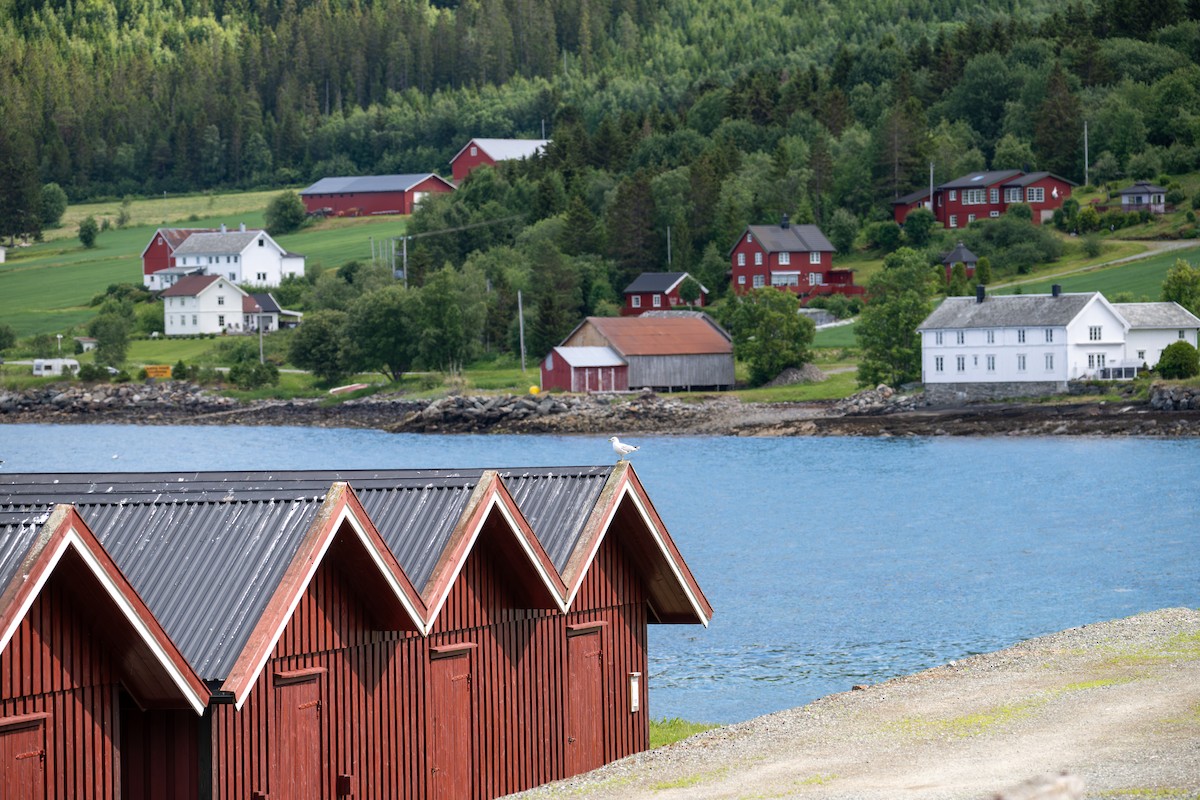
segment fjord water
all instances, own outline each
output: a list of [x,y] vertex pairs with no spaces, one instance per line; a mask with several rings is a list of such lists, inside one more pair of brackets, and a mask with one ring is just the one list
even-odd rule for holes
[[0,425],[0,457],[7,472],[504,467],[592,465],[615,460],[606,437],[616,433],[643,447],[630,458],[660,514],[716,611],[710,626],[652,626],[650,636],[650,712],[655,716],[727,723],[802,704],[820,696],[1006,646],[1032,636],[1163,607],[1200,606],[1200,440],[1072,438],[917,438],[913,439],[641,437],[601,430],[593,437],[392,435],[374,431],[305,428]]

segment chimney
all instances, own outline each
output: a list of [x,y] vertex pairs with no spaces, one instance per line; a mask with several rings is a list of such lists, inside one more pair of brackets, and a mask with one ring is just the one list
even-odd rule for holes
[[983,303],[985,299],[986,289],[985,285],[979,284],[976,288],[976,303]]
[[239,226],[239,231],[243,233],[246,232],[246,226],[244,222],[241,222]]
[[1058,284],[1053,284],[1051,288],[1052,290],[1052,297],[1056,298],[1060,296],[1062,292],[1062,287]]
[[223,222],[220,226],[220,232],[222,233],[226,233],[226,226]]
[[790,226],[788,215],[785,213],[781,216],[781,221],[780,225],[781,229],[788,229]]

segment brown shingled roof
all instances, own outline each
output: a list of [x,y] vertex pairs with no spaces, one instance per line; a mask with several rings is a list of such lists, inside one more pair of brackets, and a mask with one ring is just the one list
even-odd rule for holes
[[588,317],[583,327],[590,324],[606,339],[617,352],[625,356],[729,353],[733,350],[731,342],[715,323],[700,317],[665,318],[626,317]]
[[196,296],[221,277],[216,275],[191,275],[182,278],[162,292],[160,296],[167,297],[181,296],[186,297]]

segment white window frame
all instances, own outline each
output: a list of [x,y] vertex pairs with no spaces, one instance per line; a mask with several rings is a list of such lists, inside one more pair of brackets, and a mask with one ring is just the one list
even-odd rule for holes
[[633,294],[630,298],[632,308],[641,308],[641,296],[637,294]]
[[1004,191],[1004,203],[1017,203],[1021,202],[1022,196],[1022,191],[1020,187],[1007,187]]
[[995,330],[987,330],[986,333],[986,342],[989,344],[995,344]]
[[997,210],[991,210],[989,213],[989,217],[992,218],[999,218],[1001,213]]
[[655,308],[661,308],[661,295],[656,294],[652,296],[652,306]]
[[935,331],[935,343],[938,345],[943,345],[943,331]]
[[745,266],[746,264],[745,253],[740,251],[737,255],[737,266]]
[[1017,354],[1017,368],[1018,372],[1024,373],[1026,370],[1026,363],[1027,359],[1025,354]]
[[935,372],[940,373],[944,371],[944,358],[941,356],[936,356],[934,360],[935,368]]
[[754,262],[755,266],[761,266],[763,263],[763,253],[761,251],[754,253]]
[[1045,192],[1044,187],[1027,187],[1025,191],[1026,202],[1032,203],[1036,202],[1040,203],[1045,201]]
[[957,228],[957,215],[949,215],[949,228]]
[[818,251],[811,251],[809,255],[809,261],[810,265],[821,265],[821,253]]
[[1000,197],[1000,189],[993,187],[989,189],[989,201],[991,204],[995,204],[999,203]]
[[957,355],[956,358],[956,366],[957,372],[965,372],[966,364],[966,360],[965,355]]
[[1018,329],[1018,343],[1026,343],[1026,329]]
[[973,213],[969,214],[967,219],[968,225],[972,223],[976,220],[976,215]]
[[746,282],[746,276],[744,275],[739,275],[738,278],[738,284],[744,286]]
[[225,297],[223,296],[218,296],[217,299],[217,304],[222,307],[225,303]]
[[949,192],[949,201],[954,203],[957,199],[957,194],[956,190],[952,189]]
[[762,274],[757,274],[752,276],[752,288],[763,288],[765,285],[765,278]]
[[996,356],[992,354],[988,354],[986,357],[986,368],[988,372],[995,372],[996,366]]
[[1054,328],[1044,328],[1045,342],[1048,343],[1053,343],[1054,339]]
[[824,285],[824,273],[812,272],[808,276],[808,282],[810,286],[819,286]]
[[1045,368],[1047,372],[1052,372],[1054,368],[1054,353],[1045,353]]
[[1089,341],[1102,341],[1102,326],[1089,326],[1088,332],[1089,334]]
[[790,265],[790,252],[784,251],[779,254],[778,261],[779,265]]
[[965,331],[961,330],[956,331],[956,344],[961,345],[965,344]]

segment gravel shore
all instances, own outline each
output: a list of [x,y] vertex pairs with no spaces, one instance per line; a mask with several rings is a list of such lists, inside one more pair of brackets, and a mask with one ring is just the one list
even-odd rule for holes
[[594,800],[652,798],[818,798],[822,800],[950,800],[991,798],[1034,777],[1067,772],[1088,798],[1200,798],[1200,612],[1179,607],[1071,629],[908,676],[826,697],[809,705],[709,731],[677,744],[627,758],[588,774],[522,794],[521,798],[588,798]]

